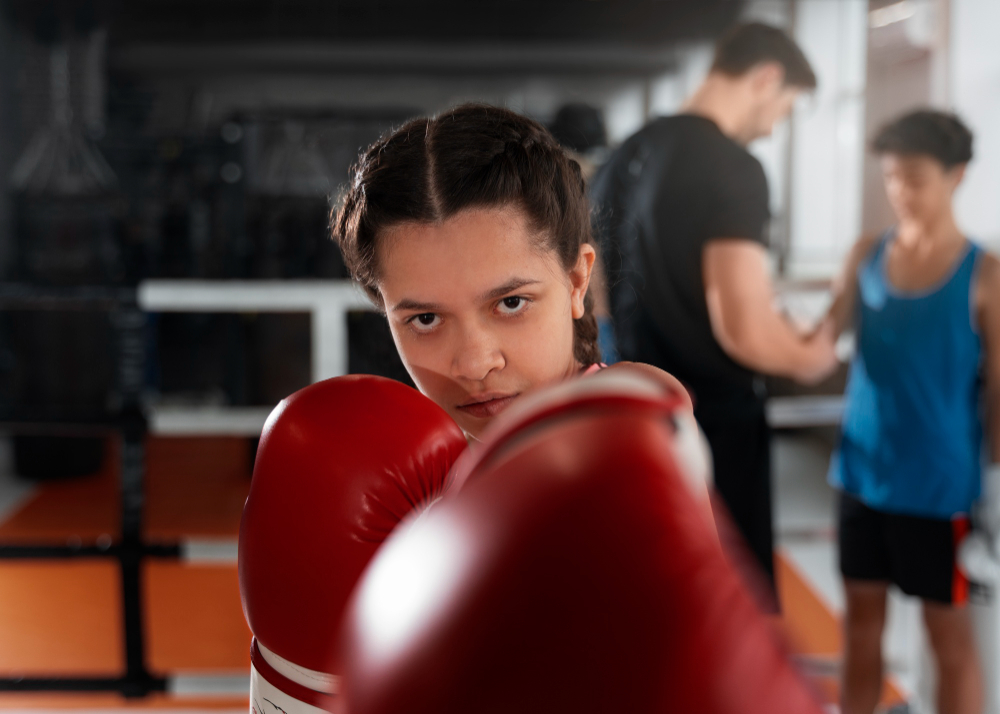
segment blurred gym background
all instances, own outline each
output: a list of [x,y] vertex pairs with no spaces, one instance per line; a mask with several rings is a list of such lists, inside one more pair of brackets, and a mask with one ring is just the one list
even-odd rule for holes
[[[314,379],[364,371],[406,379],[385,325],[352,286],[327,231],[328,214],[359,150],[402,120],[472,99],[501,104],[540,120],[591,166],[652,117],[675,112],[708,70],[713,38],[738,19],[756,19],[787,29],[803,47],[820,81],[773,136],[751,146],[767,171],[772,200],[771,253],[786,310],[808,321],[825,309],[829,280],[854,239],[892,224],[877,162],[866,151],[866,139],[886,118],[926,104],[955,110],[976,134],[976,156],[957,201],[959,223],[986,246],[1000,249],[1000,4],[993,0],[487,0],[1,0],[0,5],[0,428],[0,709],[246,708],[248,640],[235,584],[235,539],[258,433],[271,406]],[[840,595],[833,550],[833,510],[824,472],[840,409],[843,374],[812,391],[772,382],[783,622],[799,659],[830,699],[836,701]],[[915,604],[894,597],[885,705],[928,712],[925,658]],[[982,632],[986,648],[1000,642],[995,613],[983,606]],[[992,712],[999,712],[993,671]]]

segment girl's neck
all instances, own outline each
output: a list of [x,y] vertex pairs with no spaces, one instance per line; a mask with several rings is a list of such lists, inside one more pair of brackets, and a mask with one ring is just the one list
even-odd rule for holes
[[930,251],[952,245],[957,242],[965,240],[954,219],[953,213],[949,210],[932,220],[924,221],[914,219],[900,221],[897,230],[896,239],[900,247],[907,249],[916,249]]

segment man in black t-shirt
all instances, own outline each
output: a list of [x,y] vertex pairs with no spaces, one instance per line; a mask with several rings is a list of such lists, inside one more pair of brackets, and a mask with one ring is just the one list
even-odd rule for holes
[[832,335],[824,331],[804,337],[775,310],[767,262],[765,230],[770,216],[767,181],[760,163],[744,148],[750,141],[770,134],[774,125],[788,115],[798,92],[816,87],[816,78],[798,46],[782,31],[757,23],[737,26],[719,41],[710,74],[679,115],[654,120],[619,147],[591,184],[596,227],[608,273],[609,297],[621,359],[650,363],[675,375],[692,390],[697,416],[712,449],[716,489],[773,586],[769,432],[765,417],[765,394],[760,373],[782,375],[809,382],[828,371],[835,361]]

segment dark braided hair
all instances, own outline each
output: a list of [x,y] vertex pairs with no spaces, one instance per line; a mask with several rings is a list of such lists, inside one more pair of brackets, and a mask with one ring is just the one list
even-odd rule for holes
[[[341,207],[331,213],[332,233],[341,250],[348,269],[377,305],[383,305],[377,287],[376,243],[390,227],[409,222],[432,223],[445,221],[464,209],[515,206],[526,214],[530,227],[558,257],[567,271],[577,264],[581,246],[592,242],[589,209],[579,163],[569,158],[543,125],[506,109],[480,104],[464,104],[433,118],[419,118],[410,121],[366,149],[352,171],[352,179]],[[574,356],[585,367],[600,361],[592,295],[587,291],[584,316],[574,320]]]

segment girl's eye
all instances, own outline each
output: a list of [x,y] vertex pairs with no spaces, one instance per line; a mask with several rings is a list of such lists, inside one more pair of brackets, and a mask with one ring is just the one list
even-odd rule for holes
[[426,332],[431,330],[439,324],[440,320],[439,316],[433,313],[422,313],[410,318],[409,323],[419,332]]
[[518,313],[524,309],[528,302],[525,298],[518,296],[505,297],[500,301],[499,306],[500,312],[505,315],[512,315]]

